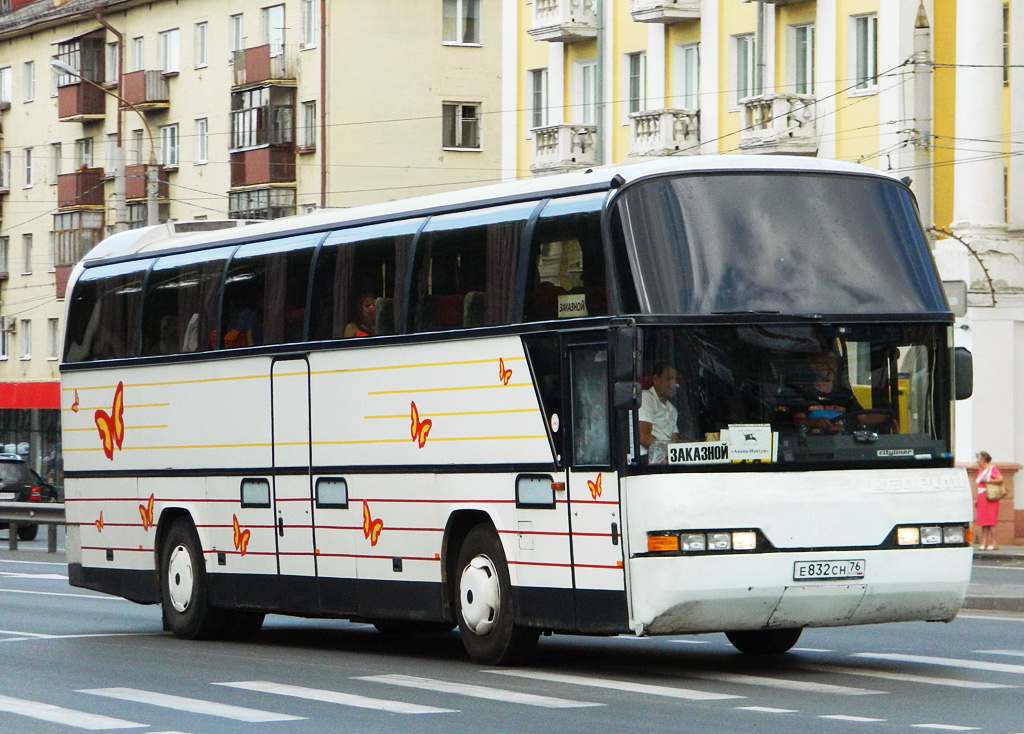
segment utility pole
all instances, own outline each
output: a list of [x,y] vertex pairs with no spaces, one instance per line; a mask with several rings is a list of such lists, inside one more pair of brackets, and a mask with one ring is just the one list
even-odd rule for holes
[[606,39],[605,40],[606,30],[604,26],[604,0],[594,0],[597,33],[596,44],[595,87],[595,159],[598,166],[603,165],[605,161],[604,126],[603,122],[605,105],[604,94],[604,59]]
[[914,179],[920,182],[914,189],[923,222],[927,230],[934,225],[934,217],[932,209],[932,187],[933,183],[932,160],[932,91],[933,69],[930,53],[931,38],[929,22],[924,4],[922,0],[917,13],[914,32],[913,78],[914,82],[914,126],[912,143],[914,147]]

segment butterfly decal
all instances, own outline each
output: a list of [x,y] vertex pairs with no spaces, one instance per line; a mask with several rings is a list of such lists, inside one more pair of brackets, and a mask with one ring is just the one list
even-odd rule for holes
[[146,505],[139,505],[139,510],[142,520],[142,524],[145,531],[154,526],[153,516],[154,512],[154,496],[152,493]]
[[78,391],[79,390],[75,389],[74,396],[74,401],[71,407],[71,411],[77,413],[79,410],[79,403],[80,405]]
[[103,513],[101,510],[99,517],[95,522],[95,525],[99,533],[103,531],[104,525]]
[[371,546],[376,546],[381,532],[383,528],[383,523],[381,519],[372,519],[369,507],[365,499],[363,502],[363,529],[365,538],[370,540]]
[[418,442],[418,448],[423,448],[427,440],[427,437],[432,427],[432,421],[429,419],[420,419],[419,413],[414,400],[411,404],[411,435],[413,440]]
[[251,534],[249,529],[241,530],[237,516],[233,514],[233,536],[234,546],[241,556],[246,555],[247,549]]
[[502,384],[507,386],[512,375],[512,370],[506,368],[504,363],[503,358],[499,358],[499,379],[502,383]]
[[105,455],[108,459],[113,460],[114,447],[121,450],[124,436],[124,427],[123,416],[124,412],[123,391],[123,382],[119,382],[115,391],[111,412],[109,416],[103,409],[96,410],[94,417],[99,433]]
[[593,499],[598,499],[602,493],[602,474],[599,473],[594,481],[587,480],[587,484]]

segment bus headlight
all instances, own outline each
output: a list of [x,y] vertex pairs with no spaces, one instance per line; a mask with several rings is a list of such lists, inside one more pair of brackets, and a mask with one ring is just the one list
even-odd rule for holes
[[757,534],[751,531],[738,531],[732,533],[732,546],[734,550],[752,550],[756,549],[757,543]]
[[941,527],[933,526],[921,527],[920,538],[921,545],[937,545],[943,543],[943,533]]
[[900,546],[920,545],[920,529],[917,527],[910,526],[912,527],[899,527],[897,530],[897,541]]
[[731,533],[710,533],[708,536],[708,550],[718,551],[729,550],[731,549]]
[[968,542],[965,533],[965,528],[956,526],[942,528],[943,543],[950,544],[961,544]]
[[688,533],[680,536],[682,550],[685,552],[700,552],[707,550],[707,541],[706,536],[702,533]]

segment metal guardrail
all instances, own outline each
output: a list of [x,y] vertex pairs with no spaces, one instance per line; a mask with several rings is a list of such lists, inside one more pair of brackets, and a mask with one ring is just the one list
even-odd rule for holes
[[9,550],[18,550],[18,525],[31,524],[46,525],[48,534],[48,553],[56,553],[57,547],[57,526],[66,524],[65,505],[60,503],[0,502],[0,523],[8,523]]

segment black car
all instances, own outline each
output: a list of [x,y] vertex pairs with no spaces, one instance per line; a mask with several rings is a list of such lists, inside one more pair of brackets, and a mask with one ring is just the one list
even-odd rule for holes
[[[21,502],[57,502],[59,494],[57,488],[43,480],[20,456],[12,454],[0,454],[0,502],[16,501]],[[18,538],[22,540],[33,540],[38,534],[38,525],[18,524]],[[8,527],[6,523],[0,523],[0,528]]]

